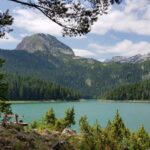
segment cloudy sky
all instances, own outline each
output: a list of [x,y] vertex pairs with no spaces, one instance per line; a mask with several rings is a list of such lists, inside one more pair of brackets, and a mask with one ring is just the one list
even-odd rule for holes
[[112,7],[107,15],[100,16],[98,21],[94,25],[91,32],[85,36],[81,37],[74,38],[66,37],[62,37],[61,30],[59,26],[52,22],[43,15],[36,10],[26,9],[8,0],[0,0],[0,11],[5,11],[3,10],[9,9],[14,18],[14,23],[12,27],[14,30],[12,33],[7,35],[8,39],[0,39],[0,48],[7,49],[14,49],[19,42],[20,42],[23,37],[36,33],[43,33],[50,34],[56,36],[59,40],[63,42],[72,48],[77,56],[87,57],[90,58],[94,58],[102,61],[106,59],[110,59],[111,57],[120,55],[123,56],[132,56],[138,54],[145,54],[150,53],[150,0],[126,0],[120,5]]

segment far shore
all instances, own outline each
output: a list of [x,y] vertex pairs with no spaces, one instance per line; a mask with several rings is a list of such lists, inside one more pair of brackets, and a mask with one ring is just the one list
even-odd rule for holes
[[150,100],[110,100],[96,99],[82,99],[78,100],[69,100],[71,101],[63,100],[17,100],[11,101],[13,100],[7,101],[7,103],[14,104],[19,104],[34,103],[54,103],[59,102],[57,103],[64,102],[77,102],[92,101],[98,101],[108,103],[118,103],[116,102],[123,103],[150,103]]
[[100,99],[99,101],[104,102],[108,102],[117,103],[115,102],[124,103],[150,103],[150,100],[104,100]]
[[81,99],[77,100],[10,100],[6,102],[12,104],[16,104],[29,103],[55,103],[59,102],[57,103],[64,102],[77,102],[86,101],[86,99]]

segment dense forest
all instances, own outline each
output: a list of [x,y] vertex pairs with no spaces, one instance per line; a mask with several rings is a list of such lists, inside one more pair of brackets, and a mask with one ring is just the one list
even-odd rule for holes
[[49,54],[44,54],[39,52],[33,53],[29,53],[25,51],[8,50],[0,50],[0,57],[6,60],[3,69],[4,73],[17,73],[21,76],[24,75],[33,77],[33,76],[39,79],[51,82],[54,82],[60,85],[77,90],[81,91],[81,96],[85,98],[97,98],[102,95],[107,91],[111,89],[115,86],[121,85],[129,83],[134,83],[140,81],[144,78],[149,78],[150,66],[150,61],[146,61],[141,63],[133,64],[127,63],[123,64],[119,63],[102,63],[91,59],[77,58],[71,58],[66,56],[60,57],[55,57]]
[[18,75],[12,74],[14,75],[8,75],[6,78],[6,82],[8,82],[8,99],[13,100],[60,100],[58,99],[65,100],[76,100],[80,98],[80,94],[77,92],[71,89],[64,87],[61,86],[54,83],[48,82],[34,78],[28,77],[23,77]]
[[105,99],[114,100],[150,100],[150,80],[146,80],[132,84],[123,85],[113,89],[107,93],[106,93],[104,97]]

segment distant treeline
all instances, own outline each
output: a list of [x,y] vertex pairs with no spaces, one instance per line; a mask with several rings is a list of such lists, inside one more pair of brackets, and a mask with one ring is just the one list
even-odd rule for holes
[[107,93],[106,93],[104,97],[105,99],[114,100],[150,100],[150,80],[144,80],[146,81],[142,81],[137,83],[131,84],[120,86],[114,89],[113,89]]
[[76,91],[75,90],[60,86],[60,85],[54,83],[48,82],[42,80],[36,79],[29,77],[24,77],[13,74],[14,75],[8,75],[6,79],[7,79],[8,85],[8,99],[13,100],[76,100],[80,98],[80,94]]

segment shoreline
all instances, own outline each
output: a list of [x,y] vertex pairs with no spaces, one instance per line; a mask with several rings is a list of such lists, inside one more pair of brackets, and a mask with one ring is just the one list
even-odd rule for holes
[[64,100],[9,100],[11,101],[6,101],[6,103],[13,104],[20,104],[33,103],[54,103],[67,102],[74,102],[87,101],[85,100],[68,100],[70,101]]
[[115,102],[124,103],[150,103],[150,100],[100,100],[102,99],[98,100],[102,102],[106,102],[117,103]]
[[74,100],[68,101],[62,100],[64,101],[60,100],[39,100],[41,101],[37,100],[39,101],[33,100],[28,100],[30,101],[26,100],[17,100],[11,101],[13,100],[7,101],[7,103],[12,104],[20,104],[35,103],[60,103],[65,102],[63,103],[70,102],[79,102],[94,101],[98,101],[106,103],[119,103],[117,102],[122,103],[150,103],[150,100],[109,100],[95,99],[82,99],[78,100]]

